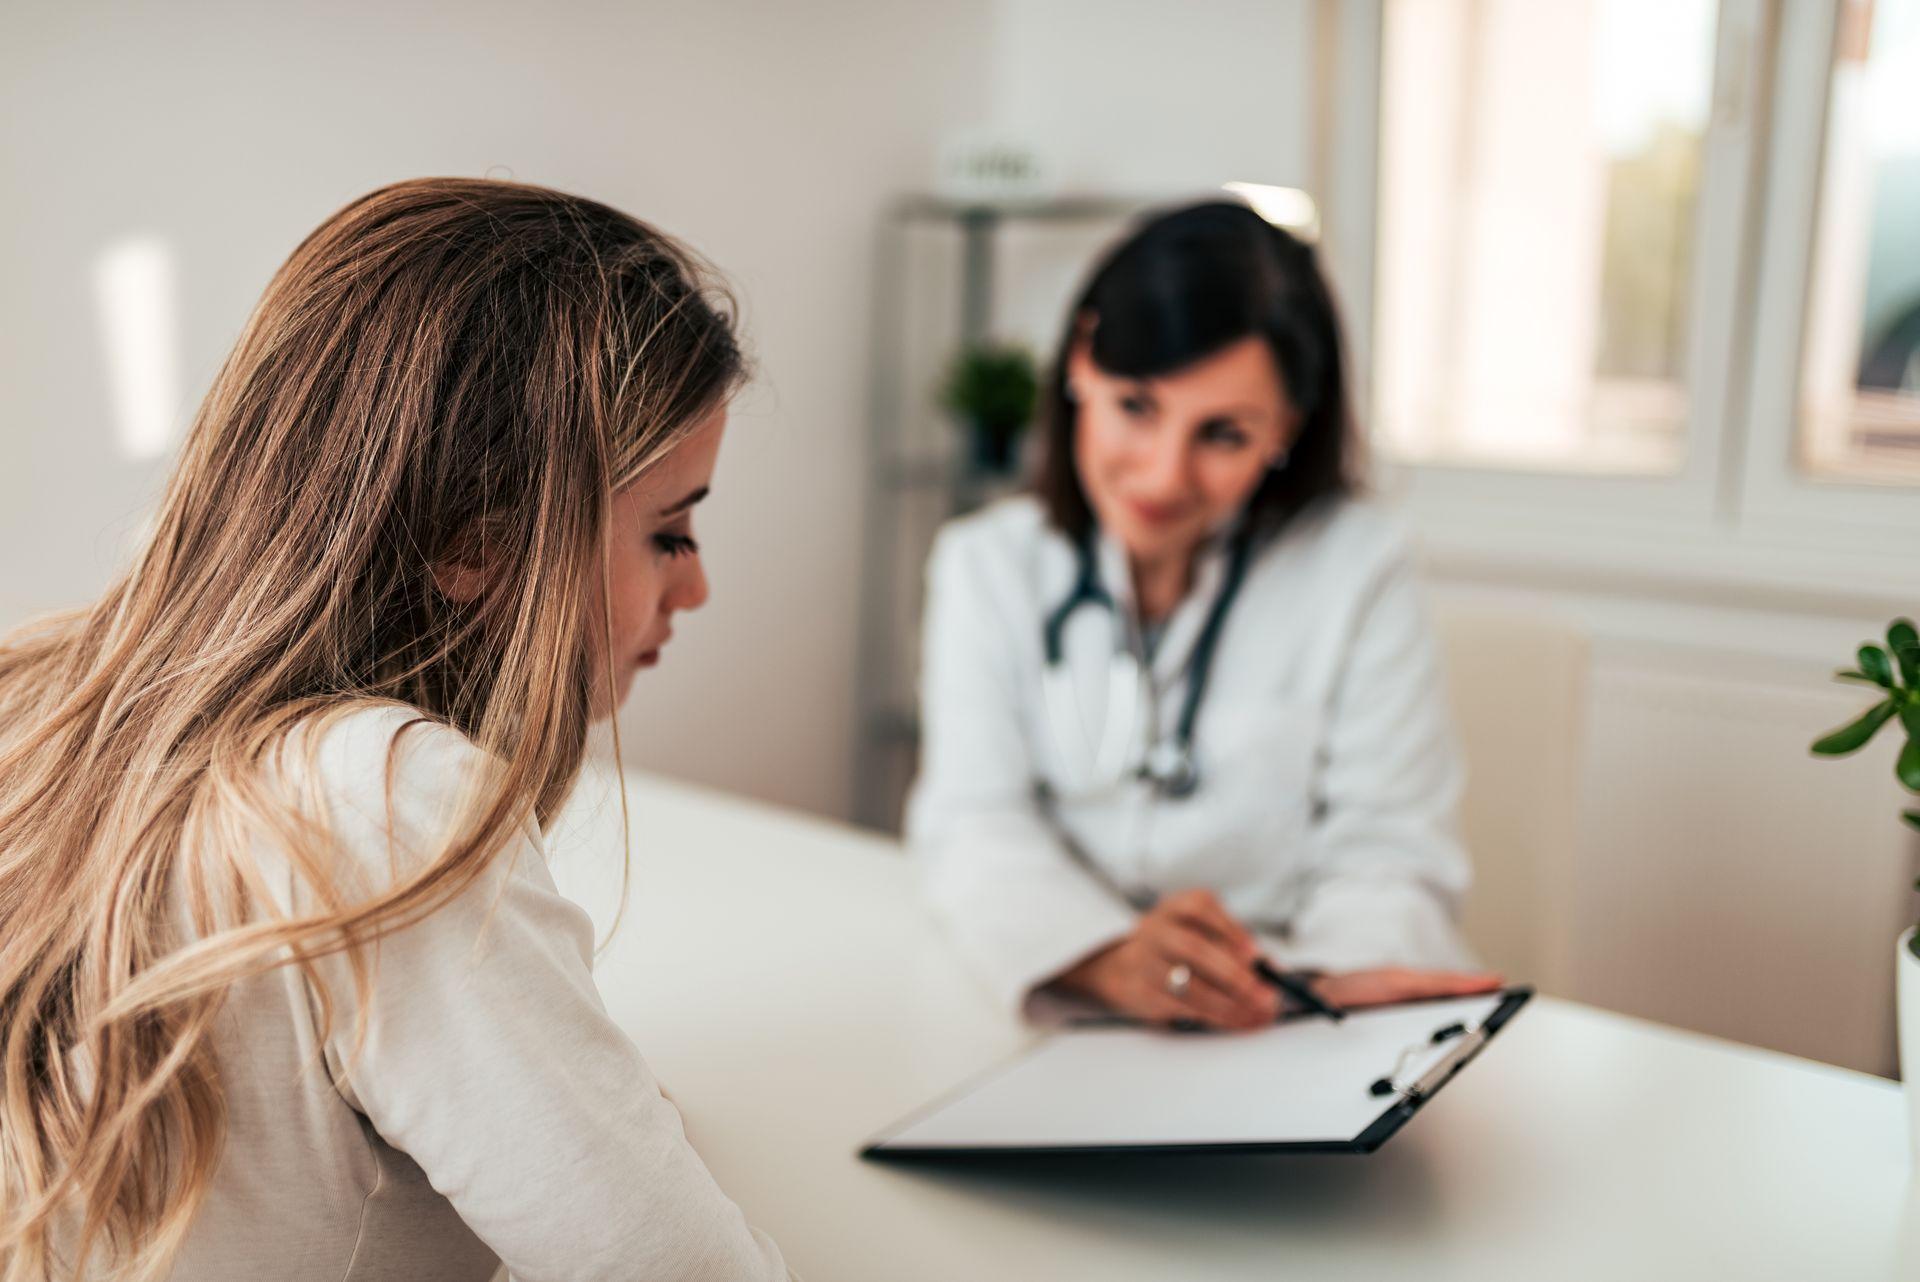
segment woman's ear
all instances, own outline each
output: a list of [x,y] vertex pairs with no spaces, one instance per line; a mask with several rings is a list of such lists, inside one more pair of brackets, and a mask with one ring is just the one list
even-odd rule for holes
[[449,560],[435,563],[431,571],[435,587],[444,597],[461,604],[470,604],[483,594],[491,578],[480,565],[471,562]]
[[444,555],[432,563],[430,570],[435,588],[448,599],[461,604],[471,604],[485,593],[497,577],[494,558],[490,553],[485,539],[480,537],[477,527],[471,527],[453,540]]

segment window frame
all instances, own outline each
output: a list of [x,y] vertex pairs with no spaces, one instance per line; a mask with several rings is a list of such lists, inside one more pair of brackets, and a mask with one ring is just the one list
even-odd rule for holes
[[1874,539],[1896,534],[1920,535],[1920,483],[1878,483],[1809,475],[1797,462],[1802,431],[1800,393],[1803,374],[1807,299],[1811,287],[1828,124],[1834,52],[1843,0],[1805,0],[1783,6],[1768,167],[1773,179],[1765,193],[1764,238],[1760,247],[1746,452],[1740,489],[1745,524],[1787,537]]
[[[1779,601],[1789,591],[1808,603],[1867,610],[1920,605],[1920,487],[1818,480],[1797,473],[1799,358],[1836,18],[1841,0],[1720,0],[1715,32],[1715,66],[1696,219],[1688,419],[1680,471],[1661,476],[1561,473],[1460,462],[1419,462],[1375,456],[1374,482],[1415,518],[1437,570],[1469,577],[1584,583],[1646,593]],[[1343,292],[1361,420],[1371,399],[1382,55],[1386,0],[1320,0],[1319,17],[1337,54],[1313,129],[1326,162],[1317,174],[1330,267]]]

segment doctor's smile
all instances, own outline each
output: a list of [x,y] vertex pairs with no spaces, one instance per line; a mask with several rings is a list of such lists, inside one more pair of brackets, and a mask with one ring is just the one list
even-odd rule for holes
[[1188,515],[1189,510],[1186,505],[1156,503],[1145,500],[1128,498],[1124,500],[1128,510],[1142,523],[1152,525],[1165,525],[1177,522]]

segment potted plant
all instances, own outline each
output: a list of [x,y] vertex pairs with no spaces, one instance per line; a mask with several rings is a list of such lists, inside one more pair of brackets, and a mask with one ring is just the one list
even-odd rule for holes
[[[1908,790],[1920,795],[1920,635],[1911,619],[1895,620],[1888,628],[1885,647],[1870,643],[1860,646],[1857,668],[1838,671],[1837,678],[1873,686],[1880,698],[1858,718],[1813,742],[1814,754],[1843,756],[1862,749],[1887,723],[1895,723],[1906,738],[1895,767],[1897,779]],[[1920,1159],[1920,944],[1911,926],[1900,937],[1895,951],[1899,1052],[1909,1105],[1910,1131],[1916,1157]],[[1905,823],[1920,831],[1920,808],[1903,812]]]
[[1034,359],[1025,348],[1014,345],[984,343],[963,348],[951,365],[941,392],[941,401],[971,433],[973,467],[984,473],[1003,474],[1013,469],[1016,443],[1032,418],[1038,390],[1038,376]]

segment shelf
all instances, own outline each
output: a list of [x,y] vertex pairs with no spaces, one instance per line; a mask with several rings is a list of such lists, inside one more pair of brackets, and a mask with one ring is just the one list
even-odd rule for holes
[[1018,470],[1008,473],[989,473],[970,468],[954,457],[927,455],[902,455],[880,461],[876,469],[876,480],[881,484],[898,489],[945,488],[965,496],[992,496],[1003,490],[1010,493],[1024,483],[1023,475]]
[[893,216],[903,221],[937,221],[980,224],[1005,221],[1048,222],[1090,221],[1130,217],[1160,202],[1149,198],[1102,196],[1066,196],[1028,201],[990,203],[959,201],[931,194],[915,194],[901,198],[892,209]]
[[[964,432],[932,432],[923,400],[909,406],[904,367],[908,317],[919,315],[910,296],[909,242],[933,231],[958,241],[950,290],[957,310],[955,333],[962,346],[983,342],[995,333],[995,281],[1000,233],[1043,226],[1068,230],[1068,237],[1025,235],[1026,241],[1076,240],[1102,222],[1117,224],[1165,202],[1163,196],[1077,195],[1018,202],[969,202],[924,193],[903,195],[881,210],[873,301],[874,369],[866,462],[859,665],[860,703],[856,716],[855,819],[878,827],[897,828],[920,736],[916,708],[912,706],[913,628],[907,621],[920,613],[924,567],[938,524],[1024,490],[1028,467],[1005,474],[978,470],[973,443]],[[1030,462],[1037,443],[1031,435],[1022,442],[1021,457]],[[1055,245],[1043,252],[1080,256],[1081,249]]]
[[951,460],[929,457],[902,457],[883,460],[877,466],[876,475],[879,482],[898,488],[916,488],[930,486],[945,486],[952,482],[956,470]]
[[881,708],[870,713],[867,719],[867,732],[872,742],[896,745],[916,745],[921,737],[917,711],[898,708]]

